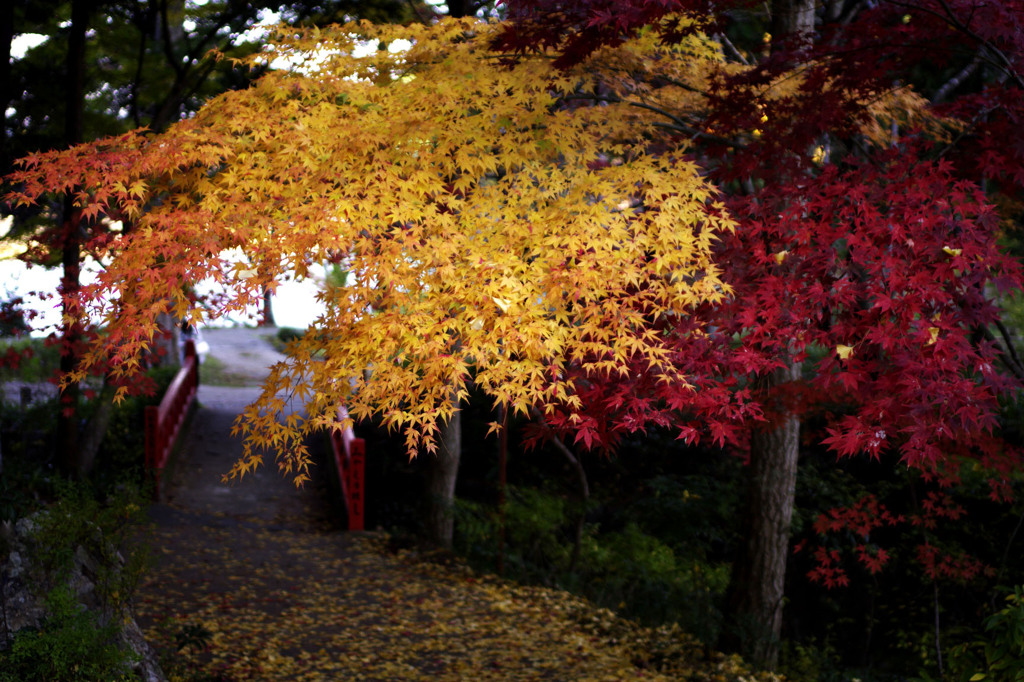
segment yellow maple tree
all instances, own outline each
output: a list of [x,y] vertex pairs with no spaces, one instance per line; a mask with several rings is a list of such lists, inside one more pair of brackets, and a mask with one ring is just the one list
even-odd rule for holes
[[[72,193],[87,219],[123,219],[131,227],[102,246],[107,268],[83,294],[82,313],[101,317],[107,332],[84,357],[78,373],[107,362],[115,376],[130,375],[157,332],[156,315],[167,311],[194,323],[254,304],[285,272],[305,277],[312,263],[333,260],[349,271],[348,284],[322,292],[327,311],[268,377],[262,395],[235,424],[250,446],[232,473],[243,474],[260,463],[264,447],[276,451],[280,467],[304,480],[308,461],[301,440],[311,430],[335,425],[340,404],[356,419],[374,415],[405,432],[410,453],[434,449],[437,424],[450,416],[472,383],[513,411],[577,406],[579,400],[564,368],[572,362],[592,373],[617,374],[639,358],[669,381],[684,383],[650,321],[729,294],[709,254],[717,233],[732,227],[698,168],[679,151],[648,150],[657,115],[622,102],[587,103],[588,96],[610,88],[587,63],[559,72],[543,54],[509,66],[487,48],[497,26],[466,20],[447,20],[431,27],[352,24],[327,30],[281,29],[254,60],[274,66],[247,90],[225,93],[159,136],[136,132],[69,150],[28,157],[14,176],[16,201],[31,203],[47,192]],[[680,79],[702,79],[701,63],[719,59],[712,45],[696,40],[660,52],[661,67]],[[191,308],[185,284],[213,279],[226,287],[230,297],[210,312]],[[292,398],[304,402],[305,415],[278,416]],[[621,60],[639,59],[635,43],[621,47]],[[245,251],[245,264],[225,255],[233,249]],[[614,59],[605,49],[594,60]]]

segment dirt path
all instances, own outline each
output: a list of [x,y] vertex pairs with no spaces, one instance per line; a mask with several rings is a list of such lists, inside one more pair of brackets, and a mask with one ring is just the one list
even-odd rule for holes
[[[573,621],[580,603],[557,592],[514,587],[474,575],[466,569],[425,563],[408,554],[387,552],[378,536],[345,534],[331,525],[331,510],[319,485],[297,489],[272,469],[264,469],[236,484],[226,485],[220,479],[241,452],[240,443],[229,435],[231,423],[243,407],[256,396],[256,388],[204,386],[199,391],[199,403],[162,501],[153,507],[155,565],[137,591],[137,618],[149,638],[164,654],[165,671],[172,680],[588,680],[661,679],[651,671],[634,668],[627,652],[587,634]],[[212,356],[257,381],[267,364],[279,358],[256,330],[216,330],[204,333]],[[174,653],[182,642],[193,644]]]

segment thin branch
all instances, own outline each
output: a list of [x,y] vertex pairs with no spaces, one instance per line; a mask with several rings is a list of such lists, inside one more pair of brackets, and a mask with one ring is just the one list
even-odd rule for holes
[[937,663],[939,679],[942,679],[944,675],[943,670],[943,664],[941,644],[940,611],[938,584],[937,579],[933,583],[934,609],[934,641],[937,658]]
[[428,25],[435,18],[432,16],[424,16],[420,11],[420,6],[412,0],[406,0],[410,9],[420,22],[425,25]]
[[551,433],[551,442],[563,455],[575,470],[579,482],[581,502],[581,507],[577,519],[573,549],[569,566],[569,573],[574,572],[579,560],[586,517],[586,509],[590,496],[589,486],[585,470],[582,463],[546,423],[543,416],[537,408],[531,407],[530,411],[537,423]]
[[981,109],[971,120],[968,126],[966,126],[947,144],[943,148],[938,155],[939,159],[943,157],[950,151],[975,128],[980,121],[989,114],[1001,108],[1001,104]]
[[986,39],[982,37],[972,30],[957,17],[950,6],[947,0],[939,0],[946,13],[948,21],[956,28],[978,42],[996,55],[1002,63],[1001,69],[1020,87],[1024,87],[1024,81],[1013,67],[1013,63],[1001,50]]
[[867,4],[865,0],[861,0],[851,5],[845,16],[840,19],[840,25],[844,27],[849,25],[860,12]]
[[981,51],[979,51],[969,64],[968,64],[938,89],[932,99],[933,104],[939,103],[945,100],[948,95],[957,88],[978,69],[982,61]]
[[990,330],[986,327],[979,328],[980,332],[985,339],[995,345],[1000,355],[1000,359],[1009,371],[1019,380],[1024,382],[1024,366],[1021,362],[1010,339],[1009,332],[1001,322],[997,321],[996,325],[1000,332],[1004,343],[1000,344]]
[[170,32],[167,2],[162,2],[159,9],[160,13],[161,34],[163,45],[163,50],[169,66],[175,73],[176,80],[183,77],[183,67],[175,55]]
[[687,91],[704,96],[707,96],[707,92],[698,88],[674,79],[664,76],[657,76],[655,79],[656,82],[663,82],[680,88]]
[[670,130],[689,135],[693,138],[702,138],[735,147],[745,147],[746,143],[742,140],[726,138],[699,130],[683,119],[659,107],[641,102],[628,101],[616,96],[584,95],[567,95],[564,100],[585,100],[598,102],[619,103],[651,111],[668,119],[671,123],[656,122],[652,124],[656,127]]
[[999,572],[995,584],[1001,584],[1002,578],[1006,568],[1010,549],[1014,541],[1024,522],[1024,511],[1022,511],[1017,523],[1008,541],[1001,559]]
[[553,436],[551,442],[566,458],[576,470],[579,480],[581,495],[585,501],[589,498],[590,494],[588,481],[580,461],[564,443],[559,437]]
[[[888,0],[891,4],[901,7],[926,13],[947,23],[955,29],[978,43],[979,46],[985,48],[999,59],[993,60],[984,55],[980,58],[996,67],[1016,83],[1018,87],[1024,88],[1024,79],[1013,67],[1013,62],[997,47],[988,40],[979,35],[960,20],[946,0],[937,0],[944,11],[940,12],[921,5],[897,0]],[[980,55],[985,50],[979,50]]]
[[719,33],[714,36],[715,41],[716,40],[742,64],[746,66],[750,66],[750,63],[728,38],[724,33]]
[[[144,26],[142,18],[137,16],[140,37],[136,70],[130,89],[130,106],[132,119],[136,127],[141,127],[141,113],[139,105],[139,86],[141,82],[146,52],[146,45],[148,41],[148,32],[144,30]],[[135,7],[136,12],[142,13],[142,8],[141,3],[136,2]]]

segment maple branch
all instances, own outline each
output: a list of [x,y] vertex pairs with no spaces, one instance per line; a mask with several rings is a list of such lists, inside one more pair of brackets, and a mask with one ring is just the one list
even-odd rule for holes
[[144,31],[140,31],[140,37],[137,61],[137,66],[130,90],[130,102],[132,119],[136,127],[141,127],[141,119],[138,101],[138,97],[139,85],[142,79],[143,69],[146,51],[146,45],[148,41],[148,34]]
[[[248,5],[238,5],[230,2],[228,7],[217,15],[211,24],[211,28],[202,35],[199,41],[194,44],[187,40],[189,47],[185,54],[189,60],[195,59],[209,51],[208,45],[212,44],[223,29],[231,27],[233,21],[243,19],[246,15]],[[225,48],[230,47],[232,43],[230,37],[223,43]]]
[[163,50],[168,64],[175,74],[178,81],[182,76],[183,68],[174,55],[173,50],[167,13],[167,3],[162,3],[160,10],[161,12],[161,30],[163,41]]
[[995,326],[999,331],[1003,341],[1003,347],[998,343],[995,337],[987,327],[983,328],[983,332],[987,340],[994,342],[999,351],[1001,359],[1014,376],[1018,379],[1024,381],[1024,365],[1017,354],[1009,332],[1001,320],[995,320]]
[[150,127],[156,130],[161,130],[170,117],[175,104],[182,105],[199,90],[216,67],[216,62],[210,59],[201,72],[194,78],[191,86],[186,87],[188,76],[183,71],[180,78],[176,77],[172,86],[156,113],[152,118]]
[[706,96],[707,92],[688,84],[666,76],[658,76],[655,80],[675,86],[687,91],[704,96]]
[[937,158],[942,158],[973,130],[981,120],[997,109],[1001,108],[1001,105],[994,105],[980,110],[971,120],[969,125],[965,126],[939,153]]
[[981,37],[975,32],[968,28],[968,26],[960,21],[951,8],[947,0],[939,0],[939,3],[943,8],[951,25],[978,42],[996,55],[1002,63],[1001,69],[1020,87],[1024,88],[1024,81],[1013,67],[1013,63],[1001,50],[986,39]]
[[553,436],[551,442],[565,457],[574,468],[578,475],[581,494],[584,500],[589,499],[589,486],[585,471],[580,461],[558,436]]
[[932,103],[936,104],[941,102],[967,78],[973,74],[978,68],[982,61],[981,49],[979,51],[969,64],[968,64],[938,89],[932,99]]
[[420,11],[420,6],[413,0],[406,0],[406,2],[412,12],[422,24],[427,25],[436,18],[432,16],[424,16]]
[[918,4],[896,0],[888,0],[891,4],[908,9],[921,11],[945,22],[961,33],[975,41],[983,48],[988,48],[999,60],[988,59],[982,55],[983,50],[979,50],[979,55],[985,61],[1000,70],[1020,87],[1024,89],[1024,79],[1013,67],[1013,62],[997,47],[987,39],[979,35],[960,20],[946,0],[938,0],[938,4],[943,8],[944,12],[940,12]]
[[570,100],[583,100],[621,104],[625,104],[632,107],[648,110],[669,119],[673,123],[652,123],[656,127],[671,130],[689,135],[693,138],[702,138],[718,142],[727,145],[737,147],[745,147],[746,143],[736,139],[725,138],[696,128],[683,119],[659,107],[641,102],[627,101],[617,96],[603,95],[585,95],[581,94],[567,96],[563,99]]
[[866,5],[866,0],[860,0],[850,5],[845,17],[841,17],[839,21],[840,25],[845,27],[849,25]]
[[576,472],[579,483],[581,500],[582,504],[576,526],[574,545],[568,572],[573,573],[578,562],[581,547],[586,515],[586,506],[590,496],[589,486],[585,470],[581,462],[555,433],[546,422],[543,416],[536,407],[531,407],[530,411],[536,422],[543,428],[551,434],[551,442],[564,456]]
[[1024,512],[1023,510],[1014,529],[1010,536],[1000,561],[1000,569],[995,584],[1002,584],[1001,582],[1005,571],[1010,550],[1013,543],[1024,522]]
[[728,38],[723,32],[715,35],[714,39],[721,43],[739,62],[746,66],[750,66],[749,62]]

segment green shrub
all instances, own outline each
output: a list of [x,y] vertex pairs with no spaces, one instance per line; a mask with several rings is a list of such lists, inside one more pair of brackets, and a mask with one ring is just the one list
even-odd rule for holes
[[[509,487],[505,510],[505,551],[504,562],[507,576],[524,582],[551,585],[557,582],[558,575],[567,569],[572,548],[566,541],[563,530],[566,524],[565,503],[561,498],[535,489]],[[459,499],[455,505],[456,546],[458,551],[477,564],[492,566],[497,556],[497,540],[499,536],[499,518],[497,510],[491,507]]]
[[280,353],[286,353],[287,347],[291,342],[299,340],[304,337],[306,331],[301,329],[288,327],[280,327],[275,334],[268,334],[262,337],[266,340]]
[[144,477],[145,447],[145,407],[159,404],[167,388],[173,380],[179,368],[175,367],[159,367],[148,370],[147,375],[155,384],[153,395],[128,397],[115,405],[98,454],[97,469],[93,478],[108,481],[114,485],[123,480],[142,481]]
[[304,336],[304,330],[287,327],[283,327],[277,330],[276,338],[284,344],[286,344],[292,341],[300,339]]
[[81,606],[68,586],[62,585],[52,589],[46,596],[47,616],[40,628],[24,628],[16,633],[7,651],[0,655],[0,682],[87,682],[128,680],[133,653],[118,646],[116,623],[101,624],[97,615]]
[[1024,586],[1018,585],[1005,598],[1007,606],[988,617],[984,623],[985,636],[970,643],[957,646],[951,651],[950,662],[951,679],[963,682],[1024,682]]
[[[585,596],[600,606],[611,608],[627,617],[651,624],[677,622],[696,636],[712,642],[721,619],[715,600],[726,588],[729,566],[678,555],[672,547],[645,531],[636,523],[627,523],[620,531],[602,532],[598,524],[589,523],[584,526],[579,559],[574,570],[570,571],[575,525],[578,512],[563,498],[536,489],[512,487],[508,492],[505,514],[505,575],[517,581],[559,587]],[[498,511],[489,506],[459,499],[456,504],[456,550],[482,569],[493,569],[497,557]]]
[[[6,652],[0,655],[0,682],[127,680],[133,654],[119,645],[117,637],[119,618],[124,612],[144,569],[147,557],[137,538],[145,503],[138,489],[129,485],[122,485],[101,502],[87,485],[56,482],[57,498],[47,509],[34,517],[29,546],[30,586],[43,600],[47,615],[39,628],[26,628],[15,633]],[[68,583],[79,548],[83,548],[94,561],[90,575],[101,610],[92,612],[79,603]]]
[[65,583],[74,565],[77,548],[83,547],[96,562],[97,574],[93,577],[97,596],[104,608],[119,612],[130,599],[145,568],[149,556],[136,537],[144,519],[146,502],[138,488],[127,483],[114,490],[102,504],[86,484],[61,483],[59,497],[49,508],[34,519],[31,563],[37,572],[35,580],[43,592]]
[[[62,495],[63,489],[54,457],[53,429],[56,423],[55,415],[61,409],[55,398],[44,402],[34,402],[26,407],[13,403],[0,401],[0,432],[3,436],[3,467],[0,473],[0,521],[13,521],[31,514]],[[90,476],[91,483],[100,491],[117,489],[125,480],[133,487],[144,481],[144,415],[146,406],[158,404],[178,368],[161,367],[148,370],[147,375],[154,385],[154,395],[130,397],[115,405],[97,457],[96,467]],[[98,407],[98,400],[86,400],[83,395],[80,405],[80,416],[87,420]]]

